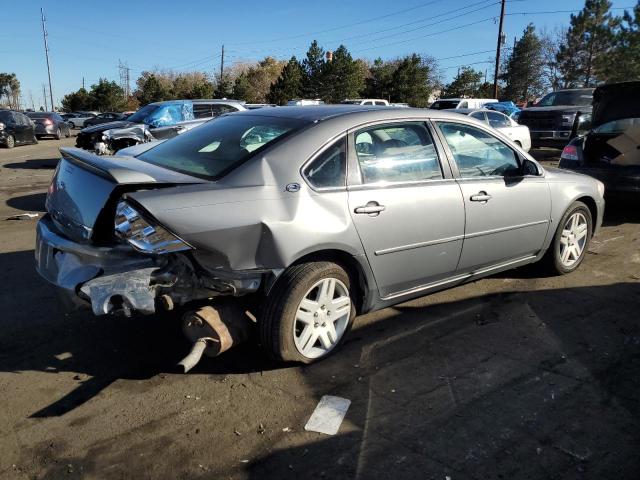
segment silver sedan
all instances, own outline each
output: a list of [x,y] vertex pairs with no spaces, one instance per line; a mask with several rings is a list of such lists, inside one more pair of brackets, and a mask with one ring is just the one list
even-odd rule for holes
[[276,360],[310,363],[327,355],[343,342],[355,316],[539,260],[558,275],[575,271],[584,259],[589,241],[602,224],[604,184],[587,176],[542,167],[515,143],[485,123],[447,111],[357,106],[318,106],[262,109],[226,115],[135,156],[98,157],[80,149],[65,149],[47,196],[47,214],[38,224],[36,256],[39,274],[61,289],[73,306],[90,306],[96,315],[120,312],[152,314],[159,308],[201,306],[185,316],[185,334],[203,349],[222,351],[242,337],[236,317],[250,310],[249,328],[256,329],[262,348]]

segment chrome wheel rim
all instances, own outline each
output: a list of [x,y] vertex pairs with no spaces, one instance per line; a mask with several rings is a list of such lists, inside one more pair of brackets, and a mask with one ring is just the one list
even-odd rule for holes
[[588,228],[587,218],[581,212],[576,212],[569,217],[563,228],[560,240],[560,262],[564,267],[569,268],[576,264],[581,257],[586,247]]
[[345,333],[349,321],[351,310],[351,300],[348,289],[343,282],[335,278],[325,278],[315,283],[306,293],[297,308],[293,329],[294,341],[296,348],[300,354],[307,358],[314,359],[324,356],[334,348]]

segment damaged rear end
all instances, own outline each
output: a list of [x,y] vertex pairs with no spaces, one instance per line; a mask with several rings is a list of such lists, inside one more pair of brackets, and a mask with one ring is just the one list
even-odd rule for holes
[[210,289],[201,287],[188,253],[193,247],[161,225],[138,204],[126,198],[128,192],[167,188],[203,182],[199,179],[167,170],[139,161],[134,158],[99,157],[78,149],[61,149],[62,157],[48,192],[46,204],[47,214],[38,224],[35,254],[37,271],[47,280],[59,288],[64,303],[68,306],[78,307],[90,305],[95,315],[121,312],[129,315],[133,310],[146,314],[154,313],[159,302],[167,308],[193,300],[212,296]]

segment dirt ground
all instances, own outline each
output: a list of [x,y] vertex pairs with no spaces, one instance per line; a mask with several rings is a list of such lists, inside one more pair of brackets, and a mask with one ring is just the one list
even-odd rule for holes
[[[0,270],[5,276],[0,302],[0,478],[12,479],[224,479],[305,478],[360,479],[640,479],[640,210],[627,202],[609,202],[604,227],[579,271],[564,277],[545,278],[536,267],[519,269],[358,318],[348,342],[338,354],[312,367],[284,367],[268,363],[250,342],[216,359],[207,358],[187,375],[171,373],[188,348],[174,322],[166,318],[96,318],[88,313],[65,314],[57,305],[54,291],[33,271],[34,220],[4,220],[13,213],[43,213],[45,192],[58,157],[57,148],[74,140],[42,140],[39,145],[0,150]],[[305,432],[303,427],[321,397],[327,394],[345,397],[353,401],[337,436]],[[553,162],[553,152],[537,152],[548,164]]]

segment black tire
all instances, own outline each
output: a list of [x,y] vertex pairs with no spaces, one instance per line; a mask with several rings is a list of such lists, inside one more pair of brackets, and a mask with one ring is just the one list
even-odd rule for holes
[[[576,270],[584,260],[591,238],[593,230],[593,222],[591,213],[588,207],[582,202],[576,200],[567,210],[558,223],[553,240],[543,259],[545,265],[550,272],[557,275],[562,275],[570,273]],[[584,216],[587,225],[586,240],[579,256],[572,265],[568,266],[562,263],[561,257],[562,235],[563,230],[570,218],[576,213],[580,213]]]
[[5,144],[6,148],[10,149],[15,147],[15,139],[12,135],[8,135],[6,139]]
[[[323,261],[296,265],[286,270],[279,279],[266,299],[266,304],[258,322],[260,344],[265,353],[271,358],[280,362],[295,362],[308,364],[325,358],[337,350],[347,336],[355,317],[354,297],[351,285],[355,284],[344,269],[335,263]],[[348,291],[351,303],[348,319],[342,335],[331,349],[321,356],[313,358],[306,357],[297,349],[294,338],[294,333],[297,311],[301,301],[317,282],[329,278],[333,278],[342,282]]]
[[65,138],[69,138],[71,135],[71,131],[70,127],[67,126],[67,130],[65,136]]
[[60,140],[62,135],[61,136],[61,131],[59,127],[58,128],[55,134],[54,133],[54,137],[56,140]]

